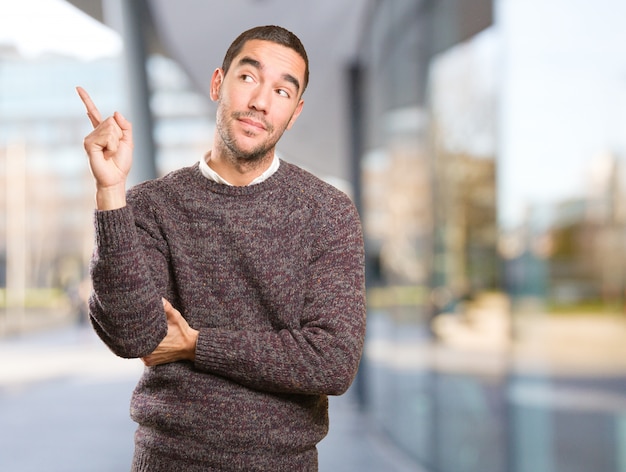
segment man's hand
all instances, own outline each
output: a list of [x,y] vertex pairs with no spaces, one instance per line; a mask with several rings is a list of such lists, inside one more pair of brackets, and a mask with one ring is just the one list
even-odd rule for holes
[[76,89],[87,110],[87,115],[94,129],[84,140],[84,146],[89,158],[89,162],[92,174],[96,182],[96,207],[101,210],[111,210],[125,206],[126,180],[131,168],[133,144],[131,123],[118,112],[112,116],[103,120],[97,108],[85,90],[78,86]]
[[164,297],[163,299],[163,306],[167,317],[168,329],[167,335],[161,342],[154,352],[147,356],[142,358],[145,365],[152,366],[184,360],[194,361],[196,344],[198,336],[198,331],[190,327],[179,311],[174,308]]

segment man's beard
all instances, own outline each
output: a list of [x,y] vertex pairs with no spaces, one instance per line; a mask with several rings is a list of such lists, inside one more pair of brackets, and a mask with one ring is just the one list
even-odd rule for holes
[[217,124],[218,132],[231,159],[242,164],[255,164],[260,162],[272,152],[282,133],[282,131],[274,140],[266,141],[247,151],[240,148],[229,125],[235,122],[242,117],[249,117],[262,122],[265,128],[266,133],[271,136],[274,130],[273,126],[258,117],[255,113],[247,112],[233,112],[230,116],[230,120],[220,119]]

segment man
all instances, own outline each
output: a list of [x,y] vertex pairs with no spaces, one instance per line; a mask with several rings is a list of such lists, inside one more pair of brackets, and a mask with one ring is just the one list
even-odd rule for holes
[[95,248],[91,266],[93,292],[90,301],[90,318],[97,333],[117,356],[142,359],[146,367],[131,399],[131,416],[138,424],[132,470],[149,472],[170,471],[317,471],[317,444],[328,430],[328,395],[342,395],[354,379],[362,351],[365,327],[363,244],[358,215],[347,196],[299,168],[276,157],[275,147],[284,131],[292,127],[303,108],[303,94],[308,82],[308,57],[298,38],[284,28],[268,26],[247,30],[235,40],[211,78],[210,97],[218,103],[213,148],[196,164],[126,190],[126,179],[132,163],[132,126],[119,112],[104,120],[84,89],[77,88],[94,128],[84,141],[96,187]]

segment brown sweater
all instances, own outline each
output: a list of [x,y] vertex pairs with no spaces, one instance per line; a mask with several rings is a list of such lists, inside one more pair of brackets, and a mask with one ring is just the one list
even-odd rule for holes
[[295,166],[283,161],[277,172],[263,183],[245,187],[231,187],[208,180],[201,173],[197,164],[130,189],[127,208],[95,213],[96,246],[91,267],[94,290],[90,303],[92,324],[103,341],[119,356],[133,358],[150,354],[166,334],[167,324],[160,297],[167,297],[199,333],[195,363],[181,362],[146,368],[131,400],[131,416],[139,425],[136,435],[134,471],[317,471],[317,444],[328,431],[328,395],[343,394],[354,379],[363,347],[365,321],[363,240],[357,212],[345,194]]

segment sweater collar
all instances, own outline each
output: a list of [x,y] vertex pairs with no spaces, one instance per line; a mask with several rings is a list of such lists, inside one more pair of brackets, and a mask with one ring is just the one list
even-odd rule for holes
[[[230,186],[234,186],[223,178],[209,166],[206,160],[206,156],[202,156],[199,161],[199,167],[202,175],[208,179],[218,183]],[[266,180],[274,174],[278,169],[280,165],[280,159],[275,154],[269,167],[264,172],[249,183],[248,186],[258,184]]]

